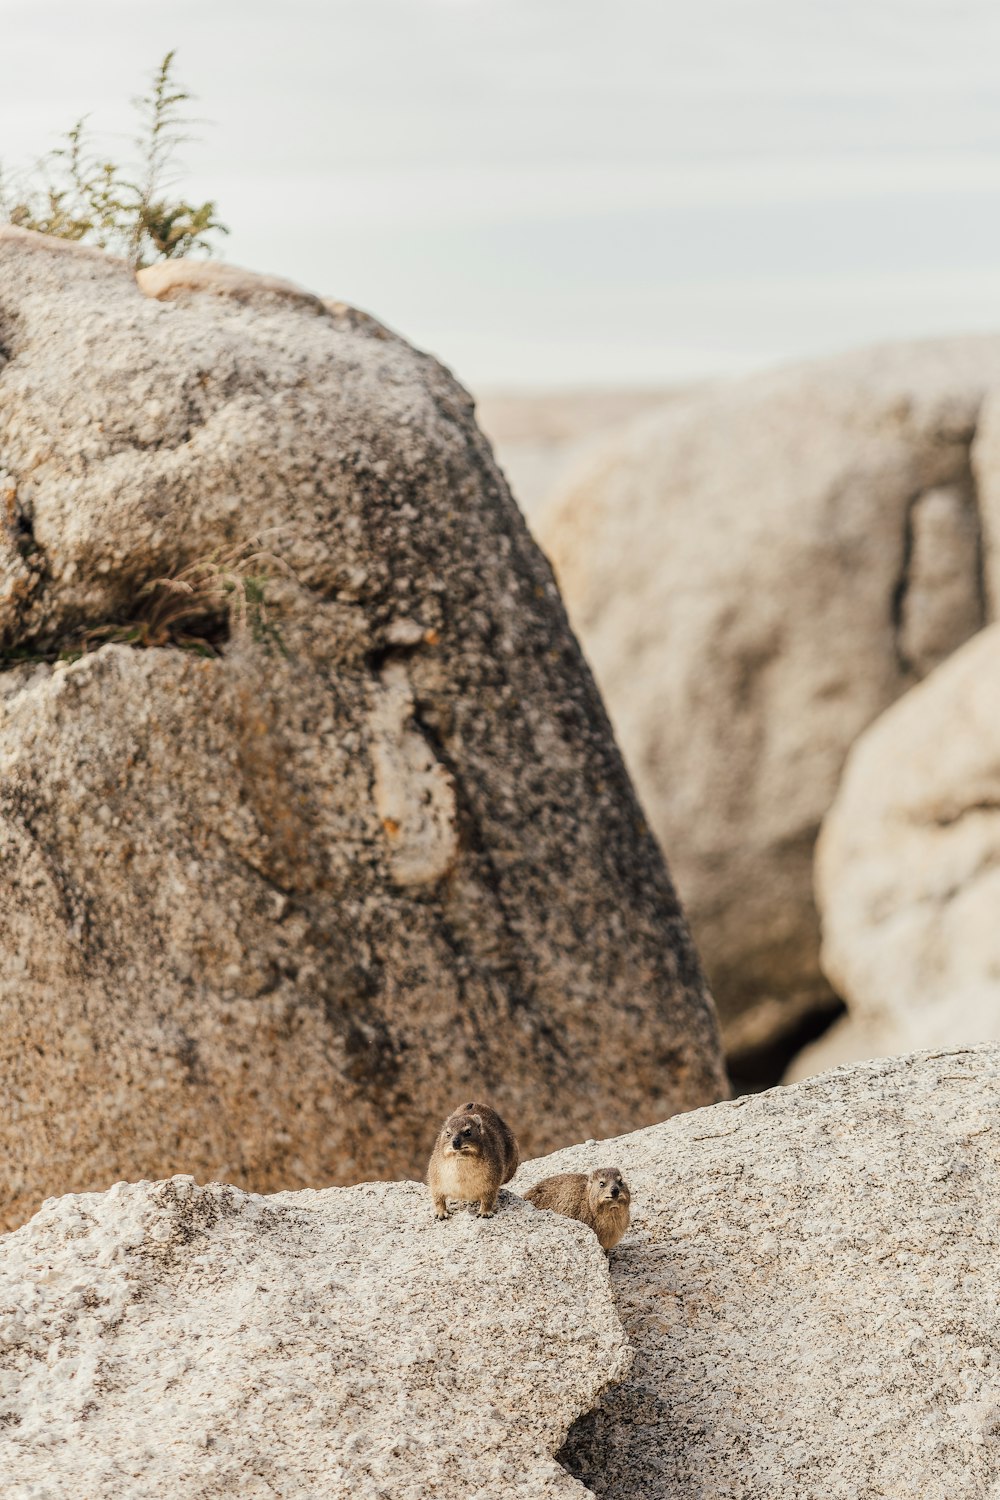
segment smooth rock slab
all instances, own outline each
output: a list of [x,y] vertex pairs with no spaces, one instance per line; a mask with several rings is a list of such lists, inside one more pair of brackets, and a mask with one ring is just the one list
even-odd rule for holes
[[262,1197],[177,1177],[49,1201],[27,1225],[0,1240],[0,1472],[5,1500],[86,1495],[87,1500],[214,1500],[215,1496],[422,1500],[426,1497],[585,1495],[553,1458],[571,1420],[628,1368],[630,1355],[612,1302],[604,1256],[583,1227],[542,1217],[508,1195],[489,1222],[460,1211],[446,1224],[435,1223],[427,1191],[414,1184],[381,1184]]
[[632,1186],[633,1228],[611,1255],[616,1304],[637,1352],[632,1375],[574,1428],[561,1457],[595,1495],[625,1500],[970,1500],[1000,1494],[1000,1047],[986,1046],[865,1064],[686,1116],[616,1140],[576,1147],[525,1165],[514,1182],[519,1191],[551,1172],[615,1161]]
[[816,891],[823,922],[822,962],[829,977],[848,1004],[848,1015],[794,1061],[798,1077],[853,1058],[900,1053],[925,1047],[1000,1040],[1000,626],[992,626],[978,635],[878,719],[854,746],[836,799],[824,823],[816,858]]

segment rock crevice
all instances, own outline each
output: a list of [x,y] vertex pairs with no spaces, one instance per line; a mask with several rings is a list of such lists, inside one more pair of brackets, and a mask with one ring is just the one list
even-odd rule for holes
[[513,1185],[520,1190],[555,1171],[586,1170],[597,1161],[618,1164],[632,1190],[632,1229],[611,1255],[615,1301],[636,1352],[632,1373],[574,1426],[560,1456],[572,1474],[604,1500],[705,1500],[858,1500],[859,1496],[932,1500],[993,1493],[1000,1470],[1000,1332],[993,1291],[1000,1226],[995,1119],[1000,1099],[1000,1047],[949,1049],[844,1068],[795,1086],[716,1106],[612,1141],[592,1143],[523,1165]]

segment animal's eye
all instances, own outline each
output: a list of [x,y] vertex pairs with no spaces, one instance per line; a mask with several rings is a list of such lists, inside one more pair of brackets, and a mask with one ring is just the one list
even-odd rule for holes
[[602,1187],[606,1186],[606,1182],[604,1179],[600,1180],[599,1185]]
[[467,1136],[471,1136],[472,1132],[471,1127],[467,1127],[462,1131],[463,1135]]

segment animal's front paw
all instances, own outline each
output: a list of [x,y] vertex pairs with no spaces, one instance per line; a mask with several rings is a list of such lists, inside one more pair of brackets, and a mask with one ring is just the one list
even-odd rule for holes
[[441,1221],[447,1220],[450,1216],[450,1212],[446,1209],[444,1210],[437,1210],[435,1213],[436,1220]]
[[482,1219],[485,1218],[487,1219],[495,1216],[495,1209],[486,1210],[481,1208],[478,1213],[477,1217]]

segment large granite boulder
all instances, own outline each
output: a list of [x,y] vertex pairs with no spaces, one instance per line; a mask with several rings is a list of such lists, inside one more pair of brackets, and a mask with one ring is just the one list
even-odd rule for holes
[[[269,279],[206,265],[156,268],[138,284],[126,266],[98,253],[10,229],[0,231],[0,1091],[0,1223],[17,1224],[48,1194],[185,1170],[263,1190],[422,1172],[437,1122],[465,1096],[486,1092],[532,1151],[713,1101],[726,1090],[710,997],[660,853],[641,813],[553,584],[475,425],[469,400],[443,368],[362,316]],[[182,650],[160,630],[173,594],[143,588],[257,537],[263,537],[267,619],[217,606]]]
[[851,751],[838,795],[823,825],[816,856],[816,890],[823,923],[822,958],[826,973],[848,1003],[848,1014],[793,1062],[792,1075],[802,1077],[843,1061],[961,1043],[1000,1039],[1000,624],[982,632],[888,710],[863,734]]
[[819,964],[819,927],[812,891],[813,846],[852,741],[879,713],[985,623],[979,504],[969,456],[984,391],[1000,381],[1000,338],[972,338],[887,347],[714,388],[637,422],[541,515],[538,525],[651,823],[666,847],[714,989],[733,1066],[833,1003]]
[[1000,1326],[995,1289],[1000,1270],[997,1116],[1000,1105],[1000,1048],[987,1046],[865,1064],[695,1113],[610,1142],[581,1146],[526,1165],[513,1183],[519,1191],[551,1172],[617,1161],[632,1187],[633,1228],[610,1255],[614,1297],[636,1351],[632,1374],[574,1427],[561,1456],[572,1473],[605,1500],[859,1500],[943,1500],[995,1494],[1000,1480]]
[[428,1194],[413,1184],[382,1184],[260,1197],[177,1177],[49,1201],[28,1224],[0,1240],[0,1462],[5,1500],[75,1495],[97,1500],[296,1496],[313,1500],[414,1500],[587,1495],[553,1459],[571,1421],[628,1369],[630,1354],[611,1297],[605,1258],[587,1229],[535,1213],[507,1195],[495,1220],[481,1221],[462,1211],[445,1224],[435,1222]]

